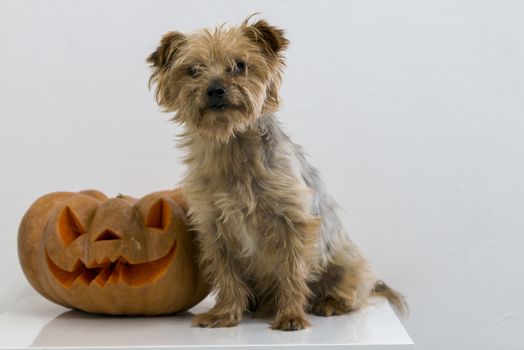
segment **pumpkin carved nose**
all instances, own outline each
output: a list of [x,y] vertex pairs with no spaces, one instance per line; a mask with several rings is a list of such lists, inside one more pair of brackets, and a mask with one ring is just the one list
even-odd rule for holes
[[95,240],[95,242],[97,241],[116,240],[120,240],[121,238],[121,236],[109,229],[105,229],[102,233],[101,232]]

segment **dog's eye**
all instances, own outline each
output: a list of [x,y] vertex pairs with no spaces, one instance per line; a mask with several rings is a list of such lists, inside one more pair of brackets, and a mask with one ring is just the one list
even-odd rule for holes
[[240,75],[244,73],[246,69],[246,64],[242,61],[238,60],[236,61],[235,61],[233,65],[227,67],[226,69],[226,73],[230,76],[236,76]]
[[191,76],[194,79],[198,78],[200,75],[200,71],[197,69],[192,67],[187,69],[187,74]]
[[244,72],[245,70],[245,63],[242,61],[236,61],[235,64],[234,73],[236,74],[240,74]]

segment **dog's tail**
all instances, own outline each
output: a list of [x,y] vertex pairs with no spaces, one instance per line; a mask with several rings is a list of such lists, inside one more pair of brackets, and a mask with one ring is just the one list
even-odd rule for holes
[[407,304],[405,300],[405,297],[395,290],[390,287],[382,280],[379,280],[375,282],[372,292],[372,296],[380,296],[386,298],[398,313],[400,315],[403,317],[407,317],[409,313],[409,309]]

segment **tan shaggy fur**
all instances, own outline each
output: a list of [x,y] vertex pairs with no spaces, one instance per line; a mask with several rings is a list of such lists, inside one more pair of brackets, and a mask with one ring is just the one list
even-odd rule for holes
[[300,147],[289,139],[275,118],[279,103],[278,95],[284,66],[283,52],[289,44],[283,31],[261,20],[251,24],[249,18],[237,27],[220,26],[212,30],[205,29],[191,34],[172,32],[165,34],[157,50],[147,59],[153,70],[150,83],[156,86],[156,100],[166,111],[175,113],[173,120],[185,126],[181,145],[188,151],[185,160],[188,171],[183,183],[190,210],[190,219],[196,230],[201,248],[200,264],[216,294],[216,304],[210,311],[196,316],[192,324],[203,327],[228,327],[237,325],[246,311],[274,317],[273,329],[296,330],[307,327],[306,312],[326,316],[342,314],[360,308],[372,294],[385,296],[401,309],[405,305],[401,296],[383,283],[375,279],[366,262],[344,230],[335,212],[333,201],[327,194],[317,171],[309,164]]

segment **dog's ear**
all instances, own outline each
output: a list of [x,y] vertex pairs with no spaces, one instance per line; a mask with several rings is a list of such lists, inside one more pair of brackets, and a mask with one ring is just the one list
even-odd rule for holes
[[283,30],[274,26],[269,25],[265,20],[260,20],[251,25],[247,25],[248,18],[244,24],[244,31],[246,36],[253,41],[263,49],[264,53],[270,57],[275,57],[282,51],[287,48],[289,41],[285,38]]
[[187,42],[187,40],[184,34],[174,31],[173,32],[169,32],[164,35],[161,40],[160,45],[147,59],[147,61],[154,68],[160,69],[168,65],[175,55],[177,51]]

